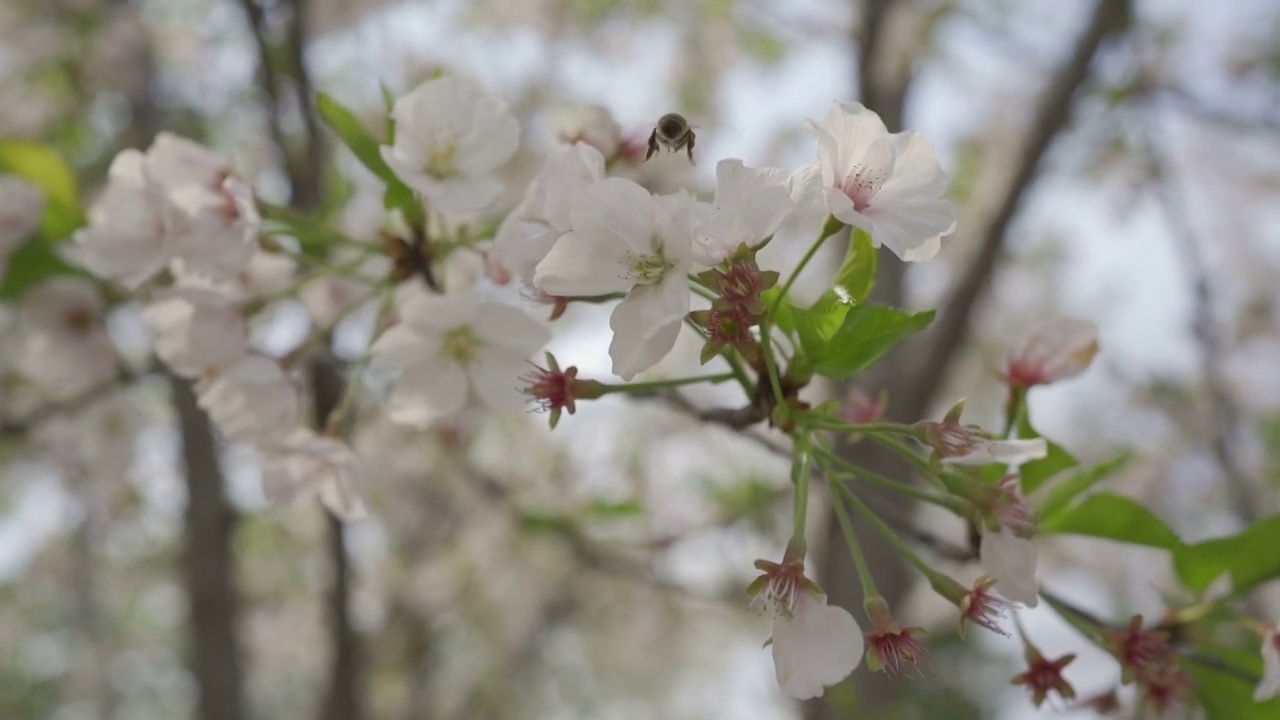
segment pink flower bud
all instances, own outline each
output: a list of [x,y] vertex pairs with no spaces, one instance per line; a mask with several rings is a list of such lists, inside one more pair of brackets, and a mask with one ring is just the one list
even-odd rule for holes
[[1099,349],[1096,326],[1088,321],[1066,318],[1041,328],[1029,340],[1023,352],[1011,358],[1002,377],[1011,387],[1025,389],[1036,385],[1047,384],[1079,375],[1087,369]]

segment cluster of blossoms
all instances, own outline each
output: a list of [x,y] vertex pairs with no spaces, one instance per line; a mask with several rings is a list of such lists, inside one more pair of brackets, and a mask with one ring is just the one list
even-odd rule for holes
[[[76,234],[69,256],[98,277],[145,291],[150,297],[140,316],[154,332],[154,355],[175,375],[194,382],[199,404],[227,440],[254,445],[264,457],[264,489],[275,500],[315,494],[336,514],[347,519],[365,514],[364,503],[353,485],[357,472],[356,458],[346,444],[303,427],[302,394],[281,361],[250,350],[244,297],[255,283],[261,223],[253,192],[220,157],[194,142],[162,132],[147,151],[125,150],[112,161],[106,186],[89,211],[88,224]],[[115,375],[116,359],[102,321],[103,300],[97,286],[82,278],[59,278],[28,294],[28,351],[78,364],[76,369],[52,367],[26,375],[38,380],[43,372],[50,380],[73,377],[81,379],[71,395]]]
[[[944,174],[929,143],[915,132],[889,133],[876,114],[855,103],[837,103],[822,122],[808,124],[815,141],[813,162],[794,170],[749,167],[737,158],[718,162],[713,201],[701,202],[686,190],[661,195],[615,170],[636,165],[644,144],[625,137],[603,108],[587,108],[562,123],[561,139],[493,235],[482,280],[454,283],[436,271],[445,254],[472,243],[459,228],[490,211],[505,191],[498,172],[518,150],[521,128],[505,104],[464,79],[446,74],[423,83],[393,104],[394,137],[367,164],[393,189],[413,198],[382,229],[384,261],[371,284],[383,297],[364,361],[393,380],[384,405],[389,420],[415,428],[429,428],[475,407],[506,413],[536,401],[556,422],[579,402],[630,387],[583,379],[547,353],[545,368],[528,364],[551,341],[551,330],[495,287],[517,281],[527,302],[552,306],[549,323],[571,303],[617,301],[610,316],[612,373],[629,382],[669,356],[686,324],[704,340],[701,362],[723,357],[750,397],[739,427],[767,420],[795,438],[794,474],[796,521],[781,561],[757,560],[752,604],[773,615],[772,650],[778,684],[792,698],[815,698],[862,664],[889,675],[921,674],[923,629],[898,625],[865,569],[832,468],[814,448],[819,431],[894,432],[926,450],[918,464],[944,495],[922,494],[967,519],[983,575],[967,586],[929,567],[851,493],[848,500],[885,533],[958,611],[961,633],[971,624],[1008,637],[1000,622],[1016,607],[1037,605],[1037,507],[1024,495],[1020,467],[1048,456],[1044,438],[1015,436],[1028,389],[1074,377],[1086,369],[1099,348],[1094,326],[1066,319],[1037,332],[1000,374],[1010,391],[1010,433],[1004,438],[961,422],[962,402],[938,421],[879,423],[888,399],[861,396],[822,417],[796,395],[816,372],[801,361],[805,336],[791,337],[785,372],[772,345],[780,305],[819,244],[845,227],[910,263],[933,259],[957,222]],[[94,275],[147,296],[142,318],[155,332],[153,352],[171,373],[194,383],[199,404],[227,440],[255,445],[264,457],[264,487],[277,500],[313,495],[342,519],[364,515],[357,456],[340,438],[340,417],[308,430],[292,356],[281,360],[251,348],[248,318],[269,297],[297,295],[313,308],[313,325],[328,330],[361,295],[347,278],[288,279],[273,292],[247,291],[261,258],[279,257],[280,241],[265,242],[259,204],[247,183],[209,149],[163,133],[146,152],[124,151],[112,162],[107,184],[67,254]],[[106,327],[101,283],[64,276],[26,294],[19,319],[27,339],[16,366],[36,383],[72,396],[114,378],[118,365]],[[825,475],[864,584],[869,632],[805,574],[805,513],[810,475]],[[1190,681],[1162,633],[1142,630],[1140,621],[1113,637],[1113,651],[1153,704],[1164,708],[1182,700]],[[21,187],[0,185],[1,259],[39,226],[39,203]],[[1026,641],[1027,672],[1018,677],[1038,707],[1051,694],[1075,698],[1062,673],[1074,656],[1048,660]],[[1273,626],[1263,637],[1267,674],[1258,688],[1259,699],[1280,693],[1280,642]],[[798,269],[782,267],[778,247],[814,242]],[[864,297],[837,299],[847,314],[864,308]],[[362,267],[367,248],[353,252],[348,269]]]

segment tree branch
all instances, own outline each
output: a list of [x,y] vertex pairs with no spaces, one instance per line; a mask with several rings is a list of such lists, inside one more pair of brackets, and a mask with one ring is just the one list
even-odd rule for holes
[[223,493],[223,478],[209,420],[197,404],[196,397],[187,380],[170,376],[173,399],[181,432],[187,489],[185,569],[190,608],[188,626],[191,633],[191,668],[199,689],[198,716],[201,720],[243,720],[245,716],[242,675],[236,628],[239,600],[235,587],[232,542],[237,516]]
[[[320,712],[320,720],[360,720],[363,716],[363,661],[360,641],[351,624],[350,600],[351,569],[345,539],[343,522],[326,509],[326,537],[333,577],[329,602],[331,658],[327,693]],[[330,415],[339,404],[344,393],[345,383],[336,360],[326,357],[315,360],[312,365],[312,387],[316,428],[323,429],[327,425]]]
[[1206,259],[1184,210],[1185,204],[1180,195],[1154,118],[1147,117],[1142,124],[1141,135],[1150,170],[1156,184],[1156,192],[1167,221],[1170,237],[1192,284],[1193,308],[1192,332],[1200,348],[1201,374],[1206,387],[1211,420],[1209,443],[1216,461],[1223,472],[1229,504],[1236,516],[1247,524],[1253,523],[1264,514],[1249,474],[1231,447],[1232,441],[1244,427],[1240,412],[1223,369],[1225,349],[1222,339],[1215,330],[1213,316],[1215,303],[1212,280]]
[[942,384],[953,355],[966,341],[973,312],[978,300],[990,283],[1006,238],[1007,230],[1033,181],[1052,142],[1069,124],[1074,95],[1087,79],[1092,62],[1105,39],[1123,29],[1128,20],[1129,0],[1099,0],[1086,29],[1077,42],[1070,59],[1054,74],[1041,98],[1035,119],[1022,140],[1016,163],[1003,183],[993,183],[992,198],[975,198],[961,223],[967,234],[981,239],[979,253],[945,303],[940,305],[943,311],[928,340],[919,369],[910,376],[915,391],[904,395],[894,394],[895,403],[906,400],[906,407],[901,410],[913,418],[923,415]]

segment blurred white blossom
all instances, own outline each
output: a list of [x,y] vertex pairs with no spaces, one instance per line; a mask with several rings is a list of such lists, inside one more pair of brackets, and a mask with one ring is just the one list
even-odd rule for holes
[[90,281],[78,277],[60,276],[49,280],[27,291],[20,305],[20,331],[23,342],[15,368],[46,394],[57,399],[72,398],[116,376],[117,355],[105,327],[103,299]]
[[518,410],[527,400],[522,393],[520,377],[529,367],[528,359],[549,341],[549,331],[518,308],[484,300],[472,291],[456,295],[442,296],[414,294],[399,311],[400,322],[382,334],[371,349],[373,365],[401,371],[388,403],[388,414],[399,423],[423,426],[461,411],[472,393],[494,411]]
[[160,292],[142,311],[142,319],[156,332],[155,353],[175,373],[186,378],[197,379],[226,367],[246,353],[246,320],[227,297],[211,291],[187,288],[178,288]]
[[571,230],[570,209],[573,200],[586,188],[605,176],[604,159],[600,152],[589,144],[575,143],[556,148],[531,183],[522,201],[504,220],[495,237],[494,252],[498,261],[505,267],[513,271],[527,284],[531,284],[537,266],[560,238]]
[[367,516],[367,509],[363,498],[355,486],[356,478],[361,472],[358,458],[349,446],[335,439],[321,436],[312,431],[300,428],[281,441],[259,447],[264,456],[263,481],[264,492],[271,501],[282,504],[299,501],[316,496],[323,505],[345,522]]
[[454,76],[443,76],[423,83],[395,103],[392,114],[397,126],[393,144],[381,148],[383,158],[402,181],[423,195],[431,208],[447,214],[480,209],[497,199],[504,187],[493,177],[493,172],[516,152],[521,128],[502,100],[486,95],[472,83]]
[[210,380],[201,381],[198,386],[198,402],[221,432],[231,441],[266,443],[285,438],[299,426],[300,414],[300,399],[296,388],[290,379],[275,361],[250,353]]

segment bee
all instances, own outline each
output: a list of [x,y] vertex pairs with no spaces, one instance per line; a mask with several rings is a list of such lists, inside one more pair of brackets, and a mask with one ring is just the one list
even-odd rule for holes
[[667,113],[660,118],[648,140],[648,149],[645,157],[646,161],[658,151],[659,144],[672,152],[686,151],[691,163],[694,163],[693,152],[696,140],[692,125],[681,115],[676,113]]

